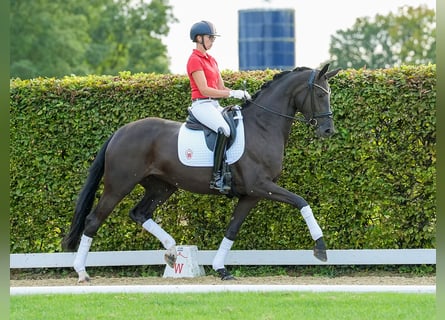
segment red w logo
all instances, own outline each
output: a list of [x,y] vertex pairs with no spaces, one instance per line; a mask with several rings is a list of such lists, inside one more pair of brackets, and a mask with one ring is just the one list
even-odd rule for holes
[[182,273],[182,271],[184,264],[182,263],[179,264],[175,263],[174,266],[174,270],[176,274],[180,273],[178,274]]

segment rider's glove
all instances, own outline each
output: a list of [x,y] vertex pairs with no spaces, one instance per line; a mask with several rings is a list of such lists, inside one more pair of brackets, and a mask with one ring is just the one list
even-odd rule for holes
[[249,93],[245,90],[231,90],[229,93],[229,97],[232,97],[238,99],[251,99],[251,97]]

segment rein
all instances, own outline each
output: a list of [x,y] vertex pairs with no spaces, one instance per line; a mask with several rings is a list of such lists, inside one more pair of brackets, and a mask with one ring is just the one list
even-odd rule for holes
[[306,95],[303,101],[302,105],[304,105],[310,92],[311,96],[311,105],[312,117],[308,120],[304,117],[291,116],[281,113],[259,104],[252,100],[248,100],[256,106],[266,111],[271,113],[288,119],[295,120],[314,126],[317,126],[318,123],[317,118],[332,117],[333,113],[330,111],[322,113],[314,113],[314,105],[315,95],[314,86],[320,89],[327,94],[330,94],[330,90],[328,90],[315,83],[315,75],[316,71],[313,69],[309,78],[307,87],[309,90]]

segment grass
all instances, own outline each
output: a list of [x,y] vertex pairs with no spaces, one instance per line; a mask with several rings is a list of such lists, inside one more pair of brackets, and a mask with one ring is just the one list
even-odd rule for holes
[[435,319],[435,303],[436,299],[434,294],[369,293],[327,293],[289,292],[251,293],[225,292],[227,293],[153,294],[108,294],[46,295],[10,296],[10,319],[58,320],[62,319],[66,320],[133,319],[179,319],[184,320],[253,319],[257,320],[290,319],[302,319],[306,320],[317,319],[358,319],[362,320],[371,319],[383,320],[387,319],[420,320]]

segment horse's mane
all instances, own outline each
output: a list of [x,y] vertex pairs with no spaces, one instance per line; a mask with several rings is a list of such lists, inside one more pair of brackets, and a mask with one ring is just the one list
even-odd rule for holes
[[[274,75],[272,79],[263,84],[259,90],[252,96],[252,100],[253,100],[259,95],[262,90],[270,86],[271,84],[272,83],[279,79],[281,79],[283,76],[288,74],[292,72],[298,72],[307,70],[311,70],[311,68],[305,67],[297,67],[292,70],[286,70],[281,72]],[[242,107],[246,107],[248,105],[249,101],[247,101],[243,103]]]

